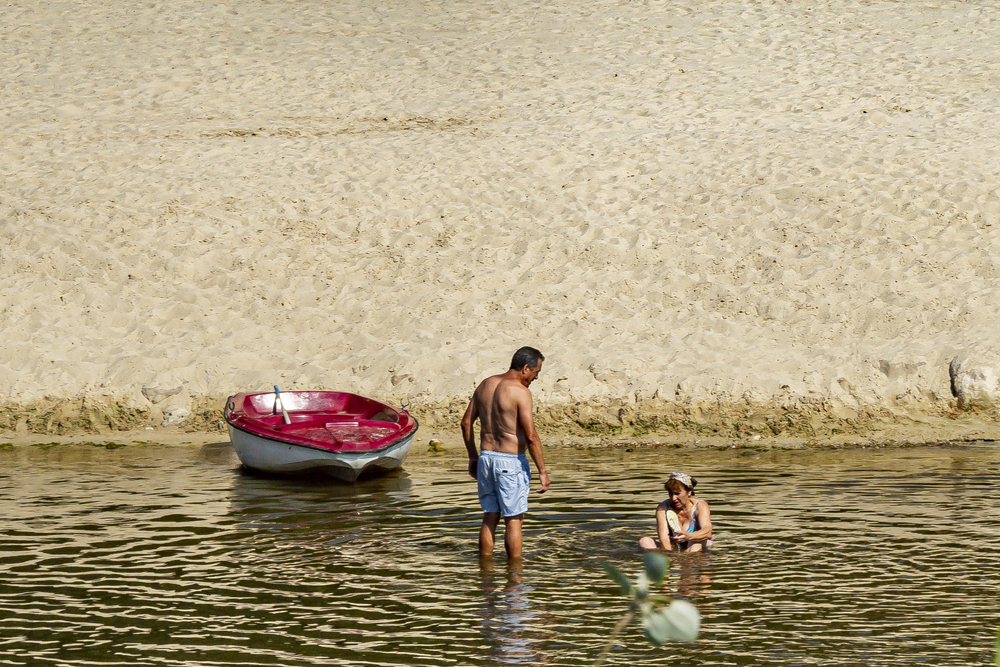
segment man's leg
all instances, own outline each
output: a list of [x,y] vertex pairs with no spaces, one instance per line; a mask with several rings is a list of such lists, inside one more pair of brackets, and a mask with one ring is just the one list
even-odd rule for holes
[[508,559],[520,559],[522,552],[522,526],[524,515],[523,513],[518,515],[504,518],[505,522],[505,536],[504,534],[505,549]]
[[484,512],[479,539],[479,550],[480,556],[491,556],[494,548],[495,531],[498,525],[500,517],[500,512]]

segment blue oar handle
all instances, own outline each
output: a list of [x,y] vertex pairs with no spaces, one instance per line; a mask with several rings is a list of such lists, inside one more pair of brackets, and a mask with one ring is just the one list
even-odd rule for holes
[[277,385],[274,385],[274,387],[276,398],[276,402],[280,407],[283,417],[283,421],[285,425],[291,424],[291,420],[282,400],[281,397],[280,391]]

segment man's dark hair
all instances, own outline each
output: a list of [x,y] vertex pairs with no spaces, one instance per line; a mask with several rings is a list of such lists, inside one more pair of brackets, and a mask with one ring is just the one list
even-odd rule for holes
[[521,371],[526,365],[530,368],[534,369],[540,361],[544,361],[545,357],[538,349],[526,346],[517,350],[511,359],[510,369]]

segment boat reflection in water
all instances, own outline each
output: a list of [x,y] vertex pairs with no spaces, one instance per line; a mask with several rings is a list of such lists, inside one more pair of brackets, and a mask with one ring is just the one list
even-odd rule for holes
[[278,530],[285,531],[283,539],[302,539],[327,546],[348,544],[371,530],[384,528],[383,502],[388,498],[404,503],[413,484],[408,474],[401,469],[368,481],[364,479],[353,485],[331,484],[328,476],[321,474],[291,478],[263,473],[245,468],[238,468],[234,477],[230,501],[230,516],[238,520],[244,527],[272,532]]

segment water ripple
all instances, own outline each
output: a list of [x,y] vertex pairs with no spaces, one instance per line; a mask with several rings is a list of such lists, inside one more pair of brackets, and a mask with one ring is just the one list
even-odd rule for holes
[[415,455],[399,474],[351,487],[313,480],[282,480],[243,473],[227,444],[197,448],[149,446],[97,451],[87,447],[17,448],[0,453],[0,664],[79,665],[590,665],[625,606],[599,565],[606,560],[633,572],[642,567],[635,541],[653,530],[653,513],[668,469],[684,468],[700,479],[699,491],[712,505],[718,544],[711,553],[674,556],[666,584],[668,592],[694,600],[703,614],[702,637],[696,645],[650,646],[632,626],[609,657],[609,664],[746,665],[962,665],[988,662],[999,615],[995,602],[1000,551],[1000,450],[991,447],[851,452],[552,451],[547,458],[555,483],[548,494],[532,497],[523,566],[509,566],[502,557],[480,563],[475,545],[480,509],[460,455]]

